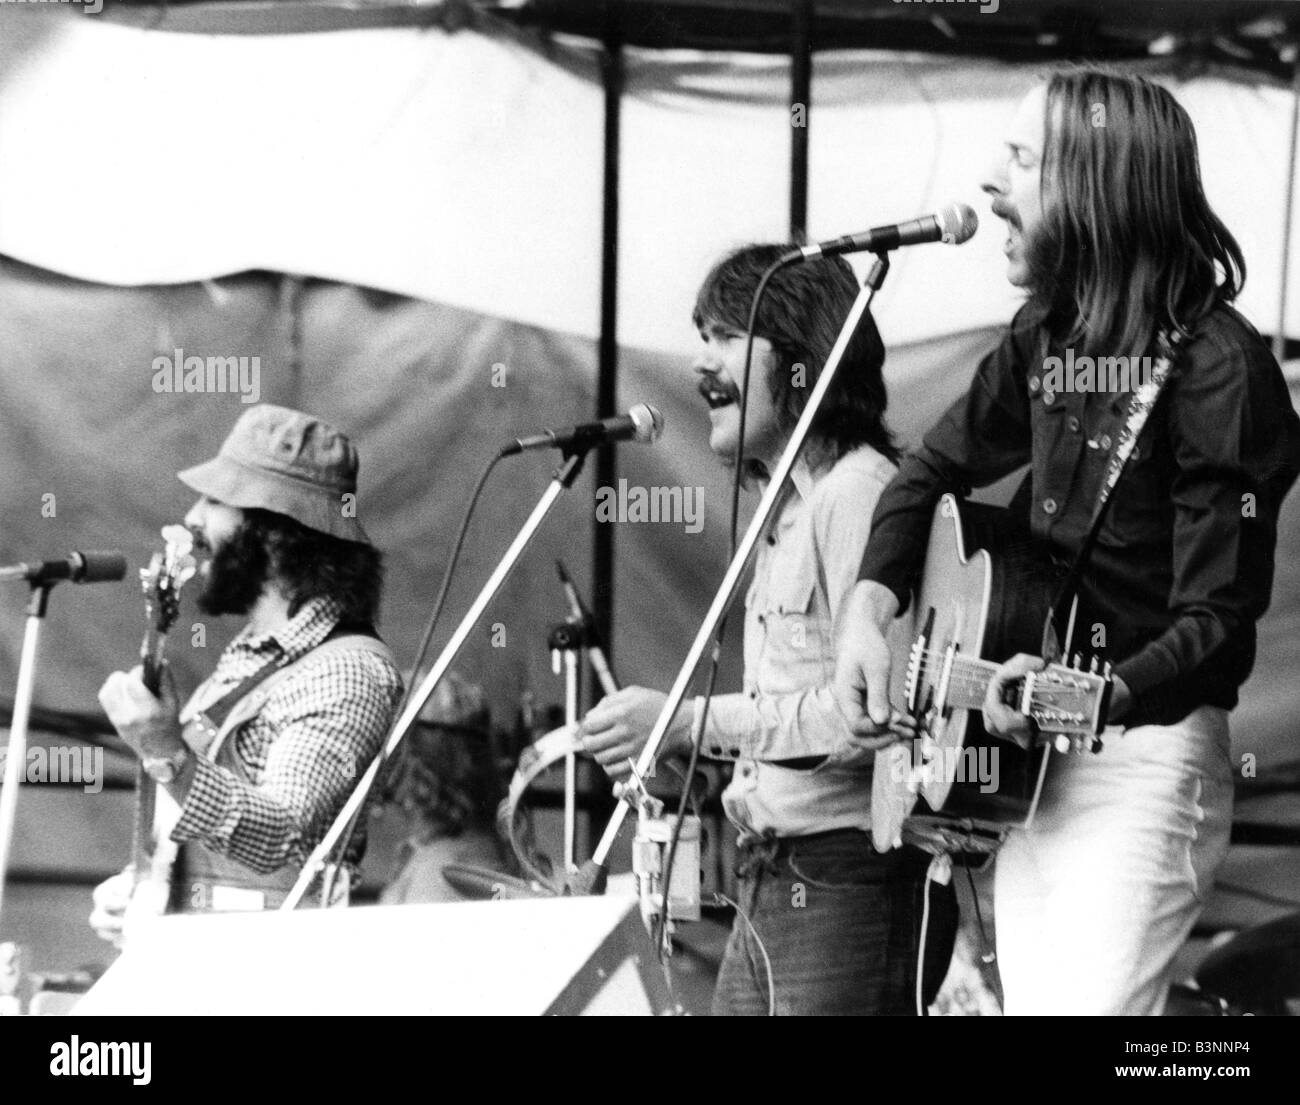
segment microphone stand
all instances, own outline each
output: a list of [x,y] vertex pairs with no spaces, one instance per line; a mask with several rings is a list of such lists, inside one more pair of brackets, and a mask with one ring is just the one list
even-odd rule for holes
[[300,902],[318,872],[323,870],[330,854],[363,804],[383,763],[388,761],[417,719],[425,704],[450,667],[475,625],[490,603],[562,492],[572,486],[581,470],[587,452],[594,443],[590,441],[576,441],[564,447],[564,462],[554,474],[549,486],[498,564],[402,713],[395,721],[383,749],[373,760],[326,834],[307,859],[297,880],[279,909],[292,910]]
[[22,647],[6,756],[3,784],[0,788],[0,919],[3,915],[4,890],[16,820],[16,807],[19,787],[24,778],[28,727],[30,717],[40,633],[54,580],[32,583]]
[[[584,659],[590,662],[605,695],[613,694],[618,688],[598,639],[593,619],[582,603],[562,564],[556,562],[571,610],[570,618],[552,630],[548,642],[555,672],[559,675],[561,658],[565,677],[565,707],[566,725],[571,728],[577,726],[581,693],[581,663]],[[578,869],[576,862],[576,756],[571,750],[565,757],[564,859],[566,873],[571,877]]]
[[[562,658],[565,678],[565,724],[570,730],[576,726],[578,718],[581,678],[579,666],[587,644],[582,625],[578,623],[565,622],[553,629],[548,641],[555,673],[559,675]],[[564,757],[564,785],[563,852],[566,875],[571,875],[577,871],[576,856],[576,804],[577,782],[576,754],[571,749]]]
[[[733,558],[632,772],[632,785],[623,787],[619,802],[591,859],[566,884],[566,894],[598,894],[604,891],[608,873],[608,857],[626,817],[641,793],[637,781],[646,777],[656,759],[669,728],[736,589],[753,550],[777,504],[782,491],[855,330],[889,271],[888,251],[876,252],[876,259],[842,327],[841,331],[764,493],[755,514]],[[695,741],[703,740],[703,733],[694,733]]]

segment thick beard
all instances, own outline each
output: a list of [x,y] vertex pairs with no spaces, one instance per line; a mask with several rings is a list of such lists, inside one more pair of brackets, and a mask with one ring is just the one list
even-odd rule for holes
[[197,598],[197,606],[202,612],[211,616],[247,614],[262,594],[269,570],[269,558],[262,538],[245,519],[231,536],[216,548],[211,559],[204,586]]

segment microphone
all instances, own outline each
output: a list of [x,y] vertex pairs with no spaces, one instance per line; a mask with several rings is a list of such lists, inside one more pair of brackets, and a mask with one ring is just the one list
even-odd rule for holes
[[978,227],[978,219],[973,209],[964,204],[954,203],[942,209],[938,214],[920,217],[904,223],[876,227],[866,231],[791,250],[781,260],[786,263],[864,251],[878,252],[891,250],[904,246],[939,241],[951,245],[961,244],[972,238]]
[[657,409],[644,404],[637,404],[626,414],[597,421],[585,423],[558,430],[550,430],[516,440],[501,449],[500,457],[514,455],[529,449],[553,447],[582,450],[605,444],[626,440],[632,440],[643,443],[652,443],[658,439],[663,429],[663,417]]
[[95,583],[121,580],[126,574],[126,558],[122,553],[114,551],[74,552],[63,558],[23,563],[0,568],[0,581],[25,581],[35,584],[51,583],[63,580],[69,580],[76,583]]

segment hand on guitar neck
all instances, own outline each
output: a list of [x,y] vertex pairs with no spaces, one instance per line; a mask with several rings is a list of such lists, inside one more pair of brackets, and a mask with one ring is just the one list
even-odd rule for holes
[[181,737],[182,726],[179,721],[179,702],[171,669],[164,662],[159,671],[159,687],[157,696],[150,692],[142,677],[143,669],[138,665],[129,672],[116,671],[109,675],[99,692],[99,702],[121,738],[139,757],[170,758],[186,749]]
[[[1043,670],[1046,666],[1042,658],[1026,653],[1019,653],[999,666],[990,678],[981,713],[985,729],[990,735],[1012,741],[1026,749],[1031,747],[1038,733],[1038,727],[1032,718],[1006,703],[1008,685],[1029,673]],[[1112,674],[1110,696],[1106,719],[1107,724],[1116,723],[1128,709],[1132,695],[1122,680]]]

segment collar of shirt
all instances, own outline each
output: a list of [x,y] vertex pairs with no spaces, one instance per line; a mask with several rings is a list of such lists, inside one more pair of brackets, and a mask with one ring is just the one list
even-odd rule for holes
[[284,664],[291,663],[324,641],[340,621],[341,610],[337,600],[329,597],[318,597],[310,600],[284,625],[274,631],[253,635],[246,626],[226,650],[219,667],[228,659],[256,657],[262,662],[277,655]]
[[[791,469],[790,478],[783,490],[782,494],[765,527],[766,533],[773,534],[780,523],[789,524],[789,519],[785,517],[792,496],[797,495],[800,501],[805,503],[810,499],[818,479],[833,467],[827,464],[816,469],[809,465],[804,456],[800,455]],[[764,478],[760,485],[764,492],[770,483],[770,479]]]

